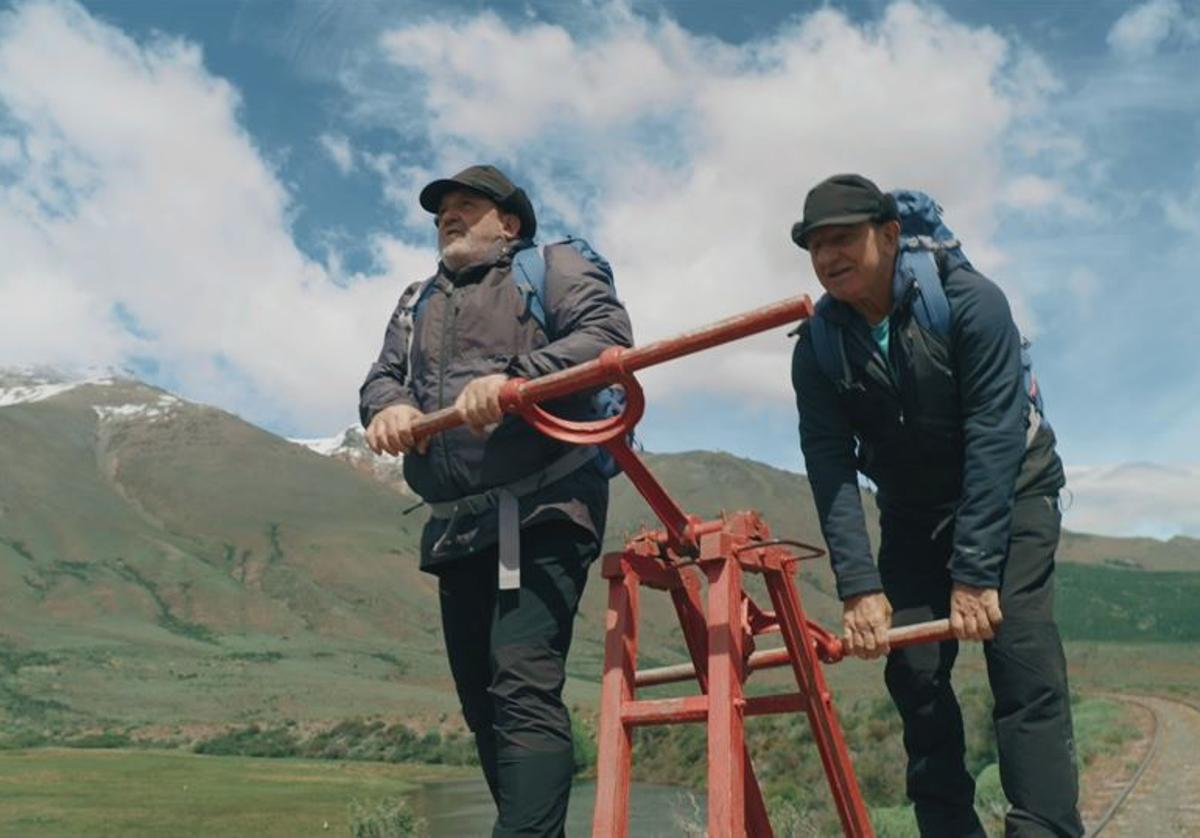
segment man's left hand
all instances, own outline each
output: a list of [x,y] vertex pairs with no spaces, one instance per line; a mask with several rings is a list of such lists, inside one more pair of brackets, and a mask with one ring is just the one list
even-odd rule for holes
[[955,582],[952,586],[950,608],[950,625],[956,637],[963,640],[989,640],[993,638],[1003,618],[999,605],[999,594],[997,589],[977,587]]
[[493,374],[476,378],[469,382],[456,399],[454,407],[467,425],[477,434],[487,434],[489,426],[499,422],[504,417],[499,398],[502,387],[509,380],[505,374]]

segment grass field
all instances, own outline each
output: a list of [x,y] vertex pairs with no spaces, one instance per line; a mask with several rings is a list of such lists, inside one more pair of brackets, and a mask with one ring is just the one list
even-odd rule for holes
[[[478,769],[412,764],[210,756],[168,751],[45,748],[35,750],[0,752],[0,836],[29,838],[115,836],[233,836],[350,836],[352,800],[367,805],[404,798],[428,780],[475,777]],[[837,829],[818,760],[805,724],[798,717],[777,717],[768,730],[752,731],[751,744],[776,825],[824,835]],[[859,780],[881,836],[916,836],[911,808],[903,799],[899,730],[883,700],[857,707],[844,718]],[[1112,753],[1136,733],[1123,706],[1107,699],[1085,699],[1074,707],[1080,758],[1086,766],[1096,755]],[[989,820],[989,834],[1000,834],[1003,802],[996,773],[994,746],[981,728],[988,707],[982,690],[971,689],[964,705],[971,723],[968,763],[980,777],[979,809]],[[652,773],[703,790],[704,738],[700,727],[658,728],[655,759],[671,764]],[[1105,780],[1084,774],[1084,785]],[[635,763],[646,767],[645,749]]]
[[201,756],[181,752],[44,749],[0,754],[0,836],[16,838],[101,838],[161,838],[165,836],[254,836],[258,837],[350,836],[350,804],[353,799],[364,803],[405,795],[427,780],[473,776],[476,770],[433,766],[331,761],[278,760]]

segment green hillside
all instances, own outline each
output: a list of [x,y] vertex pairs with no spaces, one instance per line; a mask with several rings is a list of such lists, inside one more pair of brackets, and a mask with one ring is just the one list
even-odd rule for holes
[[45,401],[0,409],[0,582],[7,594],[0,620],[0,647],[5,674],[0,699],[10,716],[58,721],[114,720],[131,723],[221,722],[264,715],[315,718],[374,712],[403,700],[416,713],[441,712],[451,705],[436,621],[430,619],[435,586],[413,561],[418,522],[398,516],[394,494],[343,465],[279,439],[221,411],[181,402],[167,405],[167,415],[152,418],[131,408],[159,405],[164,395],[132,381],[105,386],[84,386]]
[[1060,561],[1156,571],[1177,571],[1200,572],[1200,540],[1181,536],[1177,536],[1165,542],[1149,538],[1120,538],[1078,533],[1064,531],[1058,557]]
[[1200,640],[1200,572],[1149,572],[1116,568],[1066,564],[1060,564],[1058,569],[1056,611],[1065,638],[1069,640],[1116,642],[1194,643]]
[[[267,433],[223,411],[181,401],[136,381],[83,385],[46,400],[0,407],[0,582],[6,598],[0,613],[0,730],[110,728],[199,732],[237,722],[296,720],[302,724],[370,715],[431,721],[453,718],[456,704],[442,649],[434,579],[417,570],[416,543],[424,512],[401,516],[402,498],[354,468]],[[1198,637],[1192,602],[1200,574],[1129,569],[1196,565],[1195,541],[1149,542],[1072,535],[1063,553],[1086,565],[1062,564],[1059,606],[1065,637],[1089,641],[1193,641]],[[645,456],[649,466],[688,511],[706,517],[746,507],[761,510],[776,535],[821,544],[808,486],[802,476],[718,452]],[[574,703],[593,703],[601,668],[606,582],[593,572],[583,602],[569,672],[568,696]],[[642,666],[676,662],[685,657],[669,598],[653,592],[643,597]],[[618,549],[628,534],[654,519],[624,477],[614,482],[607,547]],[[803,566],[801,591],[809,614],[834,627],[841,611],[825,559]],[[830,671],[836,690],[876,690],[878,683],[869,665],[848,662]]]

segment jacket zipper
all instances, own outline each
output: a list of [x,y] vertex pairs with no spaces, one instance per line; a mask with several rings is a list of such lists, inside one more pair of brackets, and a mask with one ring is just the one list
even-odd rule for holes
[[[458,313],[457,286],[451,282],[449,291],[446,298],[447,318],[442,330],[439,363],[438,394],[438,406],[440,410],[445,407],[445,387],[447,370],[450,353],[454,343],[454,335]],[[446,434],[439,434],[435,438],[442,456],[443,469],[447,477],[451,482],[455,482],[452,474]]]
[[850,326],[848,330],[856,341],[874,357],[881,362],[885,373],[882,379],[877,376],[872,376],[876,381],[880,381],[885,385],[885,389],[895,398],[899,407],[898,420],[901,426],[905,426],[905,404],[901,387],[893,371],[891,360],[883,355],[881,348],[872,338],[863,336],[859,331]]

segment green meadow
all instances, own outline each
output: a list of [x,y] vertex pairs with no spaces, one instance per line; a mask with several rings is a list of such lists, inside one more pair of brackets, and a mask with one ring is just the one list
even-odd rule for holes
[[45,749],[0,752],[0,836],[160,838],[164,836],[248,836],[290,838],[295,836],[350,835],[351,802],[367,803],[409,795],[421,782],[473,775],[474,769],[408,764],[205,756],[170,751]]

